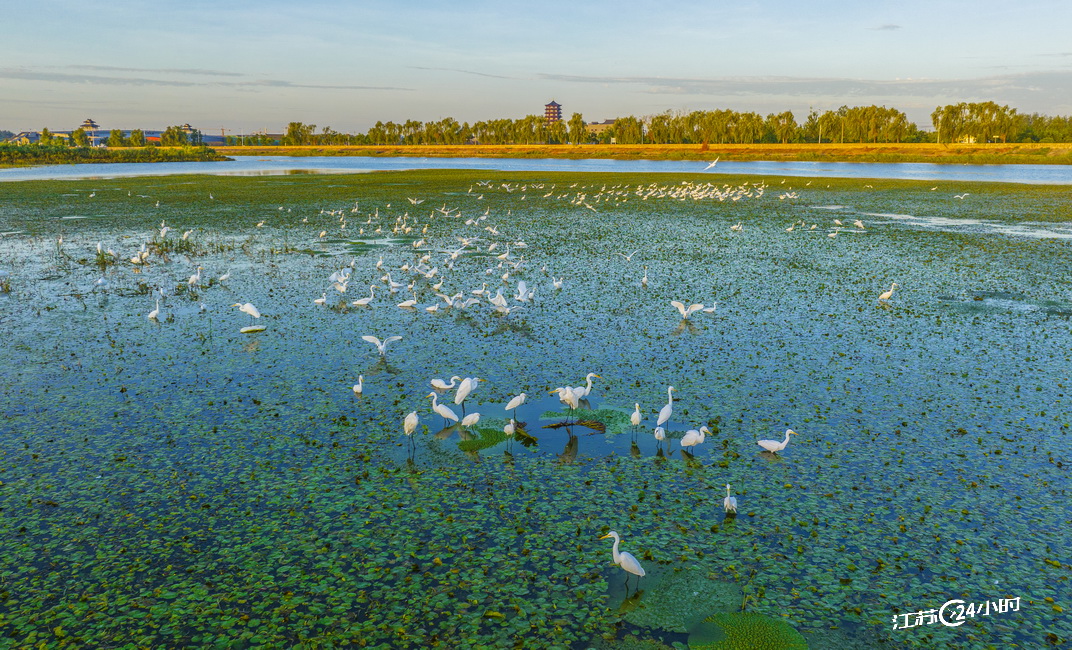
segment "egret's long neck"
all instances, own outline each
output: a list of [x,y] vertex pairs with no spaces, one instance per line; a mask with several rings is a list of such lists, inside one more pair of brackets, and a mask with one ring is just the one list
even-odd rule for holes
[[787,445],[789,440],[790,436],[789,432],[787,431],[784,438],[782,445],[783,447]]
[[612,549],[613,559],[616,564],[620,564],[621,560],[621,556],[619,550],[619,539],[616,535],[614,538],[614,543]]

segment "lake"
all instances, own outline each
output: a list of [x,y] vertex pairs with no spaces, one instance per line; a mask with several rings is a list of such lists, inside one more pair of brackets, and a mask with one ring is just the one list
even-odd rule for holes
[[[376,174],[191,175],[39,180],[0,185],[0,604],[0,645],[295,647],[362,644],[370,647],[705,648],[735,637],[767,638],[780,648],[915,648],[1039,647],[1072,637],[1070,570],[1068,433],[1072,298],[1068,282],[1072,205],[1065,186],[940,180],[786,179],[748,175],[444,169]],[[647,572],[639,580],[612,563],[612,530]],[[480,378],[466,400],[430,385],[453,376]],[[589,385],[592,391],[572,409],[553,390]],[[433,410],[433,395],[458,417],[481,414],[464,428]],[[776,455],[756,441],[782,438],[796,432]],[[703,428],[705,442],[683,449],[686,432]],[[654,436],[659,412],[671,402],[662,441]],[[402,336],[380,351],[362,337]],[[739,501],[735,517],[722,506],[728,490]],[[684,318],[672,301],[702,305]],[[526,402],[508,413],[505,403],[524,391]],[[403,421],[413,411],[419,424],[406,436]],[[248,301],[262,314],[255,319],[238,309]]]
[[300,157],[278,156],[251,157],[237,156],[234,161],[215,162],[86,164],[0,169],[0,181],[94,178],[184,174],[269,175],[300,173],[350,173],[393,170],[438,169],[463,169],[499,171],[605,172],[618,173],[680,173],[733,174],[780,177],[823,177],[974,181],[1044,184],[1072,184],[1072,167],[1065,165],[959,165],[916,163],[868,163],[721,161],[714,168],[706,169],[707,163],[691,161],[524,159],[490,158],[324,157]]

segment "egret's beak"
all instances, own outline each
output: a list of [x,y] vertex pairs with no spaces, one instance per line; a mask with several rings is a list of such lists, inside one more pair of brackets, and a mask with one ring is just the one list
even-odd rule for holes
[[610,538],[610,537],[609,533],[608,535],[605,535],[599,538],[600,540],[608,538]]
[[786,433],[793,435],[799,435],[794,431],[790,429],[786,431],[788,432]]

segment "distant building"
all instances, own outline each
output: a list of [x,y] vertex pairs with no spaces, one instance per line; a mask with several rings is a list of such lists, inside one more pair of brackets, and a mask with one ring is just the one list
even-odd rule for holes
[[544,116],[546,124],[552,124],[562,120],[562,114],[561,105],[553,100],[551,102],[545,105],[545,112]]
[[[91,146],[105,146],[110,135],[110,131],[102,129],[93,119],[86,119],[78,128],[83,129],[88,136]],[[35,144],[39,142],[42,133],[35,131],[20,132],[6,141],[17,144]],[[225,144],[225,139],[223,135],[212,135],[201,133],[201,143],[210,146],[219,146]],[[143,129],[142,131],[147,143],[159,144],[164,131]],[[67,142],[76,129],[66,131],[52,131],[51,135],[55,138]],[[196,135],[198,131],[187,122],[179,127],[183,132],[192,137]],[[125,138],[129,138],[134,129],[119,129]]]
[[613,118],[602,122],[592,122],[586,125],[586,129],[591,135],[600,136],[605,132],[613,128],[616,122]]

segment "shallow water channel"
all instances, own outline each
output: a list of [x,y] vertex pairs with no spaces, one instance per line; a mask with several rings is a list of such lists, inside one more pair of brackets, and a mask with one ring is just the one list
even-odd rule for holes
[[[1035,647],[1072,639],[1068,489],[1072,202],[1066,188],[986,183],[484,170],[242,178],[186,176],[0,183],[0,410],[0,640],[19,646],[438,647],[735,647],[736,638],[766,638],[778,648]],[[480,421],[462,428],[432,411],[431,378],[480,377],[463,408]],[[647,571],[639,581],[611,562],[611,529]],[[916,616],[953,600],[996,604],[957,619]],[[574,411],[550,391],[583,384],[591,372],[592,392]],[[652,435],[670,385],[675,389],[664,442]],[[755,441],[781,438],[790,427],[797,435],[775,455]],[[705,442],[683,451],[681,437],[705,425]],[[402,336],[381,354],[362,336]],[[461,418],[462,407],[449,390],[435,394]],[[727,484],[739,503],[735,517],[723,511]],[[670,301],[704,305],[684,319]],[[412,437],[402,430],[410,411],[420,419]],[[504,405],[522,391],[528,398],[514,413]],[[250,302],[262,315],[254,320],[235,305]],[[488,303],[500,288],[508,314]]]

